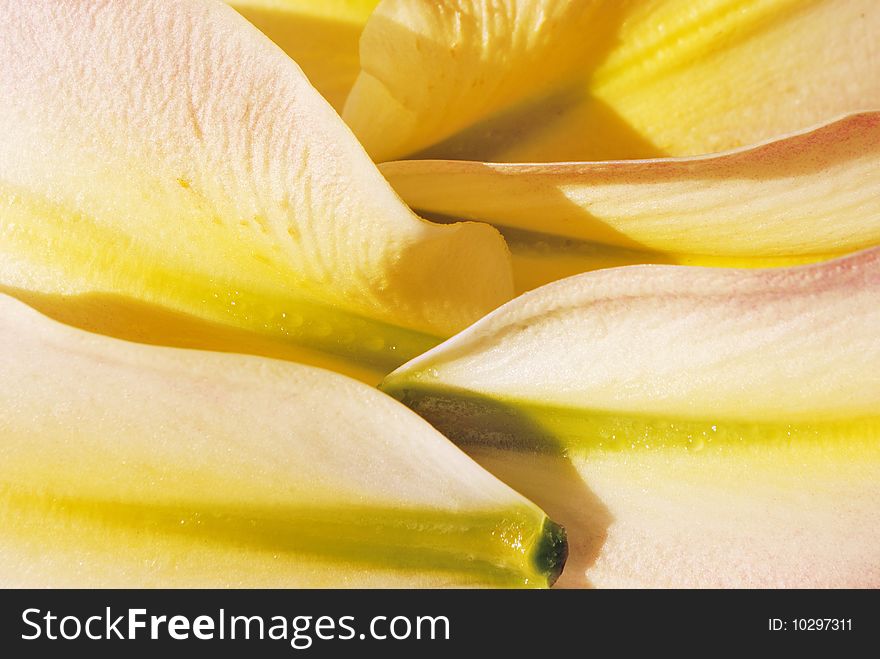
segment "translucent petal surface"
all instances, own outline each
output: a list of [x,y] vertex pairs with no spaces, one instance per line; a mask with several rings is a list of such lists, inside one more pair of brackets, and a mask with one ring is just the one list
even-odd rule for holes
[[499,164],[458,161],[401,161],[383,164],[381,171],[412,208],[433,218],[458,218],[492,222],[506,234],[514,256],[516,286],[523,291],[585,270],[636,263],[673,263],[751,267],[790,264],[824,259],[880,244],[880,113],[865,113],[845,117],[818,128],[726,154],[688,158],[590,163]]
[[875,503],[880,492],[880,311],[880,248],[826,263],[789,269],[735,270],[636,265],[575,276],[523,295],[437,348],[391,374],[382,385],[471,452],[482,464],[541,505],[568,529],[572,555],[562,584],[628,587],[694,586],[877,586],[880,582],[880,514]]
[[[493,228],[483,225],[438,226],[420,220],[401,203],[330,106],[310,86],[297,66],[265,37],[223,3],[152,0],[84,3],[68,0],[51,3],[0,2],[0,136],[0,285],[45,311],[92,329],[139,339],[144,326],[167,329],[154,342],[201,346],[213,342],[216,326],[229,332],[222,349],[248,350],[251,338],[273,344],[284,357],[294,345],[335,355],[340,363],[371,366],[382,372],[475,320],[511,295],[511,278],[506,247]],[[166,314],[161,322],[152,322],[154,311]],[[296,357],[315,362],[314,355],[303,353]],[[180,325],[165,322],[169,316],[179,317]]]
[[766,443],[726,449],[709,445],[700,450],[667,449],[637,453],[604,449],[565,457],[470,447],[469,452],[481,464],[541,505],[551,517],[566,526],[571,553],[557,587],[640,588],[797,588],[801,587],[874,588],[880,586],[880,514],[876,505],[880,492],[880,441],[831,443],[821,438],[796,445]]
[[870,0],[505,0],[500,2],[411,0],[384,0],[371,17],[361,39],[361,73],[346,104],[344,117],[377,162],[411,156],[509,162],[610,159],[699,154],[734,148],[807,127],[837,115],[880,105],[880,42],[875,38],[880,22],[880,7]]
[[0,576],[5,586],[169,586],[546,585],[564,561],[562,533],[535,506],[484,471],[416,415],[371,387],[320,369],[262,358],[145,346],[87,333],[53,322],[7,296],[0,296]]
[[880,293],[880,249],[817,265],[764,270],[693,268],[674,266],[633,266],[578,275],[522,295],[450,340],[391,373],[382,386],[391,391],[443,388],[497,399],[572,410],[572,422],[593,416],[599,425],[620,416],[700,422],[752,425],[867,420],[877,421],[880,398],[880,344],[876,339],[880,313],[875,303]]
[[311,83],[337,110],[341,111],[345,100],[360,70],[358,50],[359,38],[367,19],[379,0],[226,0],[229,4],[268,36],[299,64]]

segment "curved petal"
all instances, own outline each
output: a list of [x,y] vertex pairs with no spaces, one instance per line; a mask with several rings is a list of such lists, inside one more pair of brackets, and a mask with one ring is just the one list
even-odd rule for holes
[[876,339],[880,310],[875,303],[880,292],[880,247],[851,256],[812,266],[759,270],[658,266],[633,266],[599,271],[571,277],[520,296],[451,339],[393,372],[383,383],[385,390],[414,394],[436,388],[572,411],[575,424],[596,414],[596,423],[614,423],[617,417],[664,417],[690,423],[768,425],[768,431],[797,423],[834,423],[860,419],[880,421],[880,343]]
[[590,163],[496,164],[459,161],[402,161],[386,163],[379,168],[406,202],[420,213],[434,219],[456,218],[491,222],[506,235],[514,257],[514,272],[518,290],[527,290],[573,274],[603,267],[641,263],[670,263],[743,267],[795,264],[825,259],[880,245],[880,112],[851,115],[809,131],[726,154],[688,158]]
[[880,495],[880,452],[876,444],[859,443],[851,447],[814,442],[793,449],[783,444],[765,444],[734,453],[712,450],[643,452],[636,457],[628,452],[600,452],[566,457],[471,447],[467,450],[476,461],[540,505],[554,519],[565,525],[571,553],[556,588],[880,588],[880,514],[875,503]]
[[284,50],[301,67],[311,83],[337,111],[341,111],[347,96],[360,70],[358,47],[360,36],[367,19],[380,0],[225,0]]
[[479,458],[485,466],[534,499],[567,527],[572,548],[568,584],[615,586],[880,586],[880,515],[875,504],[880,490],[880,248],[822,264],[765,270],[732,270],[654,265],[612,269],[576,276],[527,293],[387,377],[381,388],[398,397]]
[[84,332],[51,321],[11,298],[0,295],[0,538],[0,577],[5,586],[218,586],[495,585],[542,586],[556,578],[565,556],[564,534],[539,509],[479,467],[416,415],[372,388],[321,369],[253,357],[138,345]]
[[415,157],[515,162],[636,158],[701,154],[731,149],[804,128],[837,115],[880,106],[880,46],[875,36],[880,26],[880,7],[870,0],[653,0],[641,2],[610,0],[516,0],[501,4],[475,1],[385,0],[370,18],[361,40],[361,73],[347,101],[343,116],[376,161]]
[[[49,3],[0,2],[0,130],[4,143],[0,160],[0,285],[45,311],[94,330],[140,339],[146,325],[150,341],[243,351],[249,349],[287,356],[293,345],[337,356],[334,368],[365,365],[384,371],[463,327],[511,296],[509,255],[502,239],[490,226],[467,224],[445,227],[420,220],[396,196],[343,123],[286,55],[230,8],[215,1],[146,0],[90,3],[67,0]],[[324,359],[301,351],[294,356],[309,361]]]

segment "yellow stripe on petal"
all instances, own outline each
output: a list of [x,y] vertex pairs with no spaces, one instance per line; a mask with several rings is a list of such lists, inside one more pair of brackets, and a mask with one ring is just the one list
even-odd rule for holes
[[831,262],[794,268],[744,270],[653,265],[618,268],[575,276],[520,296],[465,331],[388,376],[382,386],[460,444],[485,467],[534,500],[567,527],[572,555],[560,585],[620,587],[877,587],[880,580],[880,368],[880,247]]
[[382,172],[408,204],[422,214],[436,219],[453,218],[491,222],[506,235],[514,256],[516,287],[524,291],[566,276],[604,267],[641,263],[670,263],[746,267],[794,264],[826,259],[880,244],[880,113],[865,113],[846,117],[809,131],[726,154],[691,158],[591,163],[498,164],[457,161],[401,161],[382,164]]
[[[574,276],[524,294],[477,322],[473,326],[389,375],[381,386],[442,420],[438,425],[452,435],[516,442],[552,449],[685,447],[704,432],[715,445],[861,436],[877,438],[880,431],[880,343],[875,335],[880,324],[880,247],[841,259],[802,267],[752,270],[651,265],[616,268]],[[483,424],[504,424],[491,434]],[[462,414],[470,423],[451,424]],[[519,422],[527,425],[528,432],[517,432]]]
[[0,3],[0,136],[0,286],[53,316],[92,330],[155,343],[272,354],[331,366],[371,380],[464,327],[510,297],[512,289],[508,250],[496,230],[486,225],[437,226],[417,218],[398,198],[331,107],[321,98],[290,59],[232,9],[218,2],[147,1],[122,0],[97,9],[73,0],[50,3]]
[[366,21],[380,0],[225,0],[269,37],[300,65],[311,84],[340,112],[360,70],[358,47],[360,36]]
[[91,334],[51,321],[10,297],[0,295],[0,581],[6,586],[152,587],[439,586],[546,586],[557,577],[565,558],[564,532],[531,503],[479,467],[415,414],[371,387],[320,369],[256,357],[145,346]]
[[806,128],[830,117],[880,106],[880,46],[875,36],[880,26],[880,8],[870,0],[653,0],[643,2],[602,0],[514,0],[504,3],[385,0],[369,20],[361,41],[362,71],[347,102],[344,117],[377,162],[408,157],[531,162],[622,159],[690,155],[727,150]]

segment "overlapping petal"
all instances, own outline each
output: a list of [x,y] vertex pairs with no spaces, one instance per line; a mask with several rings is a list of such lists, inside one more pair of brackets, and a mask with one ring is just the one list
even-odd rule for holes
[[168,586],[545,585],[556,577],[564,559],[564,535],[538,508],[484,471],[416,415],[371,387],[320,369],[257,357],[139,345],[88,333],[53,322],[8,296],[0,296],[0,555],[0,580],[6,586]]
[[392,367],[480,317],[512,294],[509,258],[504,242],[492,227],[472,224],[437,226],[419,219],[398,199],[333,110],[308,83],[297,66],[252,26],[223,3],[148,0],[88,3],[67,0],[50,3],[1,2],[0,7],[0,133],[0,285],[56,317],[87,328],[151,342],[273,354],[326,364],[368,378]]
[[793,445],[767,443],[734,449],[671,450],[645,451],[635,456],[625,451],[600,451],[566,457],[471,447],[468,451],[479,463],[537,503],[554,519],[565,525],[571,552],[558,588],[880,588],[879,560],[880,518],[875,505],[880,493],[880,449],[874,444],[840,438],[838,442],[808,441]]
[[507,0],[500,2],[409,0],[384,0],[371,17],[361,39],[361,73],[347,101],[344,116],[376,161],[414,157],[516,162],[613,159],[692,155],[731,149],[809,127],[835,116],[880,106],[880,46],[875,36],[880,26],[880,8],[870,0],[652,0]]
[[[35,586],[547,586],[557,578],[568,553],[565,533],[544,511],[567,526],[573,554],[561,583],[576,586],[880,586],[880,212],[880,40],[880,8],[868,0],[442,0],[123,0],[0,2],[0,294],[0,328],[0,582]],[[245,355],[205,353],[204,349],[272,356],[330,367],[372,383],[411,357],[380,384],[425,419],[371,388],[321,369]],[[448,443],[440,431],[456,441],[509,488]]]
[[[391,374],[381,387],[408,404],[453,439],[478,451],[503,449],[510,455],[490,454],[484,462],[543,505],[570,528],[577,563],[601,585],[878,585],[880,517],[874,502],[880,490],[880,310],[880,247],[844,258],[799,268],[747,270],[652,265],[612,269],[571,277],[523,295],[450,340]],[[566,468],[550,465],[555,454],[570,456]],[[532,450],[549,454],[540,469]]]
[[640,263],[669,263],[745,267],[794,264],[822,260],[880,244],[880,113],[870,112],[847,116],[817,128],[725,154],[689,158],[586,163],[498,164],[457,161],[401,161],[382,164],[381,170],[405,201],[423,215],[435,218],[480,220],[492,223],[504,232],[513,253],[517,289],[527,290],[573,274],[604,267]]
[[340,112],[360,70],[358,49],[361,32],[370,14],[380,0],[225,0],[278,45],[299,64],[313,86]]

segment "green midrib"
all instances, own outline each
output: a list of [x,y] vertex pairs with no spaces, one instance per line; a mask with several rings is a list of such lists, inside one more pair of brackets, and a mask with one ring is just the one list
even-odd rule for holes
[[[81,214],[74,213],[18,191],[15,202],[6,208],[9,218],[0,218],[0,232],[6,244],[1,250],[24,256],[41,269],[49,269],[61,277],[90,282],[93,288],[89,293],[106,293],[157,306],[230,328],[249,332],[287,344],[299,345],[387,372],[440,343],[444,338],[349,311],[337,304],[317,301],[291,286],[272,289],[245,278],[235,281],[176,262],[172,255],[154,252],[147,246],[135,243],[126,232],[103,226]],[[68,226],[62,232],[53,218],[64,217]],[[18,286],[16,282],[0,281],[0,285]],[[266,281],[274,281],[267,272]],[[25,214],[17,219],[15,213]]]
[[190,538],[197,545],[213,544],[267,552],[293,558],[300,556],[367,569],[460,575],[466,583],[498,587],[544,587],[552,584],[561,572],[568,551],[564,530],[532,508],[512,509],[489,512],[473,511],[458,513],[345,505],[334,507],[219,506],[206,504],[173,504],[133,503],[26,492],[7,486],[0,486],[0,518],[7,533],[15,533],[16,520],[41,519],[43,525],[62,518],[72,523],[160,537]]
[[880,416],[816,421],[747,422],[727,419],[692,419],[617,413],[599,410],[542,404],[531,401],[496,398],[469,391],[440,386],[426,386],[389,379],[379,387],[414,410],[458,444],[566,454],[570,451],[580,452],[593,450],[612,451],[674,448],[697,451],[715,447],[729,447],[741,445],[793,444],[815,441],[829,442],[850,440],[854,438],[880,440]]

